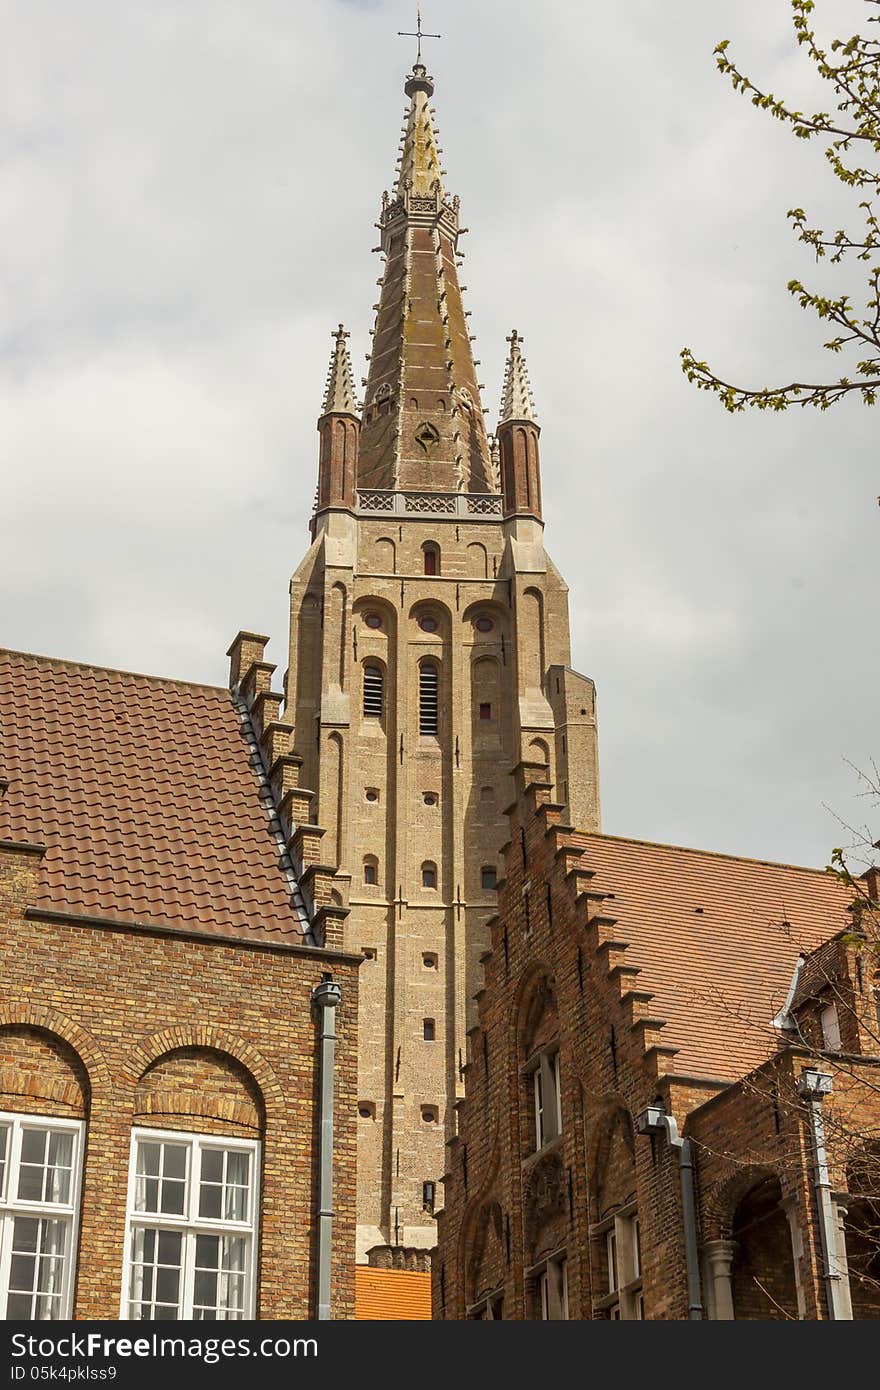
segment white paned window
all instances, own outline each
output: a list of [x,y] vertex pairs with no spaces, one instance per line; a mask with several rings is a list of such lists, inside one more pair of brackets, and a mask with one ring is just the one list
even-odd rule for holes
[[536,1150],[562,1134],[559,1052],[541,1054],[537,1060],[529,1065],[533,1066],[532,1079],[534,1105]]
[[259,1147],[256,1142],[214,1136],[135,1130],[132,1141],[122,1317],[135,1320],[236,1320],[254,1317]]
[[611,1320],[641,1320],[643,1316],[639,1220],[632,1208],[627,1208],[624,1213],[609,1219],[605,1233],[605,1242],[607,1273],[607,1295],[599,1304]]
[[28,1115],[0,1114],[0,1318],[11,1320],[57,1320],[71,1317],[84,1124],[80,1122]]
[[835,1005],[832,1001],[822,1008],[820,1016],[823,1042],[824,1049],[835,1052],[841,1051],[841,1036],[838,1012]]
[[538,1286],[541,1320],[569,1320],[567,1269],[567,1259],[561,1256],[549,1260],[538,1277]]

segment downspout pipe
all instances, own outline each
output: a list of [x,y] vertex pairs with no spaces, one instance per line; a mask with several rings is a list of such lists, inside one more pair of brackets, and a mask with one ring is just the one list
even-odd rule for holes
[[334,1086],[336,1031],[336,1010],[341,1002],[342,994],[340,986],[326,975],[321,983],[312,991],[312,1000],[320,1014],[320,1083],[318,1232],[317,1285],[317,1320],[331,1320],[331,1275],[333,1226]]
[[669,1146],[678,1151],[688,1298],[688,1320],[703,1320],[703,1309],[697,1231],[693,1146],[690,1139],[679,1135],[676,1118],[657,1106],[649,1106],[636,1117],[637,1132],[644,1134],[665,1133]]
[[814,1156],[814,1182],[819,1222],[820,1244],[827,1305],[830,1320],[851,1320],[852,1313],[844,1294],[843,1283],[846,1277],[838,1268],[834,1210],[825,1143],[822,1101],[833,1089],[833,1075],[814,1069],[807,1069],[802,1074],[797,1083],[798,1092],[806,1102]]

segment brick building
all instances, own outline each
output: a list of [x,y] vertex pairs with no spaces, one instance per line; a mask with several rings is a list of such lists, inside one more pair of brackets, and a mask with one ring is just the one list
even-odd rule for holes
[[[880,1316],[880,1139],[878,993],[875,958],[859,951],[847,893],[826,873],[572,830],[566,823],[544,766],[519,767],[506,864],[470,1049],[458,1133],[450,1143],[434,1271],[434,1315],[443,1318],[647,1318],[828,1318],[859,1318]],[[866,899],[878,899],[880,874],[872,870],[862,885]],[[826,1181],[817,1164],[816,1142],[824,1137],[829,1167]]]
[[[0,932],[0,1318],[305,1318],[319,1314],[350,1318],[354,1308],[355,1116],[358,959],[341,949],[342,910],[330,904],[329,874],[320,865],[321,830],[307,823],[308,803],[262,655],[264,640],[241,634],[231,648],[233,692],[0,652]],[[320,1242],[318,1165],[322,1020],[336,1015],[334,1187],[336,1227],[331,1241]]]

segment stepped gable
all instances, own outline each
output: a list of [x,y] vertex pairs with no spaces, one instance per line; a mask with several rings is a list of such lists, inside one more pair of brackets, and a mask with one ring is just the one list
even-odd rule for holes
[[625,966],[638,969],[638,988],[651,993],[651,1016],[664,1021],[662,1044],[678,1049],[671,1068],[676,1073],[730,1082],[766,1061],[773,1037],[771,1021],[786,997],[799,951],[810,951],[850,924],[847,893],[836,879],[823,871],[602,835],[578,833],[569,840],[583,850],[578,865],[591,872],[590,895],[602,895],[601,912],[613,920],[613,935],[625,952]]
[[239,715],[227,690],[0,650],[0,775],[9,785],[0,802],[0,839],[46,845],[34,908],[231,937],[301,943],[306,926],[299,893],[279,863],[279,845],[271,834],[265,795]]

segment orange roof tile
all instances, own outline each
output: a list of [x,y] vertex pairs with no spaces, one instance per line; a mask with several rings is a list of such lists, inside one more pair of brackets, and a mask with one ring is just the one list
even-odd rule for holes
[[431,1277],[429,1273],[383,1269],[358,1265],[355,1271],[355,1320],[431,1320]]
[[227,690],[121,672],[0,650],[0,777],[8,779],[8,790],[0,801],[0,838],[47,845],[34,907],[233,936],[302,940],[302,923],[291,901],[291,887],[282,867],[240,719]]
[[837,880],[822,871],[589,833],[578,833],[574,838],[584,849],[581,866],[595,872],[591,888],[612,895],[602,905],[602,914],[616,919],[613,937],[628,944],[626,965],[640,967],[636,988],[654,993],[647,1007],[651,1017],[666,1020],[661,1042],[679,1048],[669,1067],[676,1073],[730,1081],[764,1062],[775,1044],[770,1022],[785,1000],[799,950],[809,951],[846,926],[848,896]]

